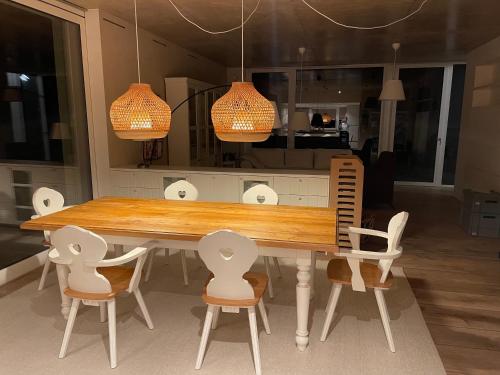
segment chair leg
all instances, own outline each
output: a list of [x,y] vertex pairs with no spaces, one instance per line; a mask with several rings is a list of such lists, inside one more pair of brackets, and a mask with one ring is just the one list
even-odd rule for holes
[[261,298],[258,304],[259,309],[263,322],[265,329],[267,335],[271,334],[269,323],[263,300]]
[[100,322],[105,322],[107,317],[106,308],[106,302],[101,302],[99,303],[100,311]]
[[325,342],[332,320],[337,303],[342,289],[342,284],[333,284],[331,293],[331,297],[328,304],[327,309],[327,314],[320,339],[320,341]]
[[110,364],[111,368],[115,368],[117,366],[117,362],[116,335],[116,309],[115,298],[107,302],[108,308],[108,325],[109,333],[110,355]]
[[377,302],[379,309],[383,325],[386,336],[390,350],[394,353],[395,351],[395,347],[390,326],[390,319],[385,301],[385,299],[383,295],[383,291],[380,289],[375,289],[374,291]]
[[215,306],[211,305],[208,305],[206,316],[205,320],[201,339],[198,353],[195,368],[197,370],[201,368],[205,352],[209,334],[215,309]]
[[248,309],[250,329],[251,335],[253,352],[256,375],[261,375],[261,368],[260,353],[258,337],[258,333],[256,320],[256,316],[255,307],[249,307]]
[[214,331],[217,327],[219,316],[221,311],[221,307],[220,306],[216,306],[214,312],[212,323],[212,328]]
[[77,313],[80,301],[80,299],[73,299],[64,334],[62,343],[59,355],[59,358],[63,358],[65,357],[69,341],[76,318]]
[[39,284],[38,289],[40,291],[44,288],[47,275],[49,271],[51,262],[48,255],[47,256],[43,269]]
[[186,251],[184,250],[180,250],[181,259],[184,282],[184,285],[187,286],[189,285],[188,275],[187,266]]
[[154,327],[152,321],[140,290],[137,287],[133,292],[135,296],[142,313],[147,325],[149,329],[153,329]]
[[282,278],[282,275],[280,266],[279,261],[277,257],[273,257],[274,267],[277,270],[278,274],[278,278]]
[[325,313],[327,313],[332,299],[334,294],[335,289],[332,287],[334,286],[332,286],[327,303],[325,307]]
[[146,273],[144,279],[145,282],[148,282],[150,278],[151,273],[156,249],[152,249],[150,252],[148,259],[148,265],[147,263]]
[[270,268],[269,257],[268,256],[264,256],[264,260],[266,271],[266,273],[268,277],[268,288],[269,296],[270,298],[274,298],[274,292],[272,283],[271,272]]

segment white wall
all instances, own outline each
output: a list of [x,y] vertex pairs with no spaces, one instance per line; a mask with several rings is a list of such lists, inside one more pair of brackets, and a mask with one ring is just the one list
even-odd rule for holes
[[[86,11],[87,37],[87,45],[89,58],[90,82],[92,94],[93,122],[106,128],[95,136],[95,152],[100,161],[99,186],[99,195],[106,194],[108,190],[108,183],[101,180],[108,178],[107,168],[111,167],[136,164],[142,161],[142,143],[117,138],[112,129],[108,113],[112,102],[126,91],[130,83],[138,82],[137,69],[135,35],[134,25],[96,9]],[[139,29],[141,65],[141,82],[151,84],[153,92],[165,99],[164,77],[186,76],[216,84],[225,83],[227,77],[226,67],[191,52],[144,30]]]
[[463,190],[468,188],[487,192],[491,190],[500,191],[500,37],[472,51],[467,57],[467,67],[463,107],[458,157],[456,173],[455,191],[457,196],[461,198]]

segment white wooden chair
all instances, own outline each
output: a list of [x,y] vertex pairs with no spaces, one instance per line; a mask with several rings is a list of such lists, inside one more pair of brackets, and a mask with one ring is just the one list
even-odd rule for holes
[[[245,191],[242,197],[243,203],[248,204],[258,204],[277,205],[279,200],[278,194],[274,190],[268,186],[264,184],[258,184]],[[274,292],[272,284],[272,280],[270,267],[269,256],[264,256],[264,261],[267,275],[269,279],[268,288],[269,296],[274,299]],[[279,263],[278,258],[272,257],[275,267],[278,272],[280,279],[281,277],[281,271]]]
[[200,369],[202,365],[209,334],[210,328],[215,329],[220,311],[230,313],[238,313],[241,307],[248,310],[255,369],[257,375],[261,375],[261,366],[255,306],[258,305],[264,325],[266,333],[270,335],[270,330],[266,312],[262,298],[269,278],[264,274],[247,272],[258,257],[258,250],[255,241],[229,230],[222,230],[206,235],[199,243],[199,249],[200,257],[212,273],[203,291],[202,297],[208,306],[195,368]]
[[[194,201],[198,199],[198,191],[194,185],[184,180],[179,180],[165,188],[164,193],[165,199],[170,200],[177,200]],[[186,255],[186,250],[180,249],[180,253],[184,280],[184,285],[189,285],[189,284]],[[155,254],[162,249],[157,249],[152,251],[148,262],[145,278],[145,281],[149,281]],[[164,249],[167,260],[169,256],[169,249]],[[195,251],[195,256],[199,259],[198,253]]]
[[[329,262],[327,269],[328,277],[333,284],[327,308],[327,313],[320,340],[325,342],[341,290],[343,285],[351,285],[354,291],[366,292],[366,287],[374,290],[388,344],[391,351],[396,352],[390,326],[390,319],[382,291],[391,288],[393,277],[390,269],[394,260],[402,255],[400,241],[409,216],[407,212],[400,212],[390,220],[387,232],[369,229],[349,227],[348,232],[352,247],[351,251],[342,252],[336,256],[342,259],[334,259]],[[360,250],[360,235],[378,236],[387,239],[387,252],[373,252]],[[377,260],[379,264],[365,263],[364,259]]]
[[[72,303],[60,351],[59,358],[65,357],[70,337],[80,302],[86,305],[100,306],[101,322],[106,321],[106,304],[108,318],[111,368],[115,368],[117,364],[116,347],[116,321],[115,298],[118,294],[126,292],[134,294],[149,329],[153,329],[153,324],[138,286],[142,270],[148,250],[156,244],[152,242],[136,248],[117,258],[103,260],[107,250],[107,245],[103,238],[87,230],[74,226],[67,226],[52,233],[52,241],[55,248],[52,252],[57,251],[57,262],[68,266],[70,270],[68,278],[68,288],[63,292],[72,299]],[[133,260],[137,260],[134,268],[120,266]]]
[[[72,206],[64,206],[64,198],[62,194],[55,190],[45,187],[41,187],[35,191],[32,197],[32,203],[36,214],[31,217],[33,219],[59,211],[70,207]],[[44,265],[38,288],[38,290],[42,290],[44,287],[47,275],[49,271],[51,261],[49,256],[47,255]],[[50,249],[52,248],[50,241],[50,231],[44,231],[44,238],[43,245]]]

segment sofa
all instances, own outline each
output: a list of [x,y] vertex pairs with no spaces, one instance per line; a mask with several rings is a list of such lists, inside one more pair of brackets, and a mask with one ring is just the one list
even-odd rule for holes
[[252,148],[251,151],[241,156],[240,163],[240,168],[273,169],[290,169],[305,170],[309,169],[322,170],[330,170],[330,161],[333,155],[345,154],[349,155],[353,152],[349,149],[292,149],[270,148]]

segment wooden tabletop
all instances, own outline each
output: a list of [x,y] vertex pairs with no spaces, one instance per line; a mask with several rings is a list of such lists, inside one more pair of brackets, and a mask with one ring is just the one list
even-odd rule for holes
[[148,199],[104,197],[58,212],[25,222],[21,225],[21,229],[53,231],[67,225],[76,225],[99,234],[129,237],[142,237],[154,239],[164,239],[190,241],[197,241],[210,232],[222,229],[230,229],[254,239],[261,246],[337,252],[336,223],[335,210],[327,208],[277,205],[257,205],[233,203],[192,201],[194,202],[157,199]]

